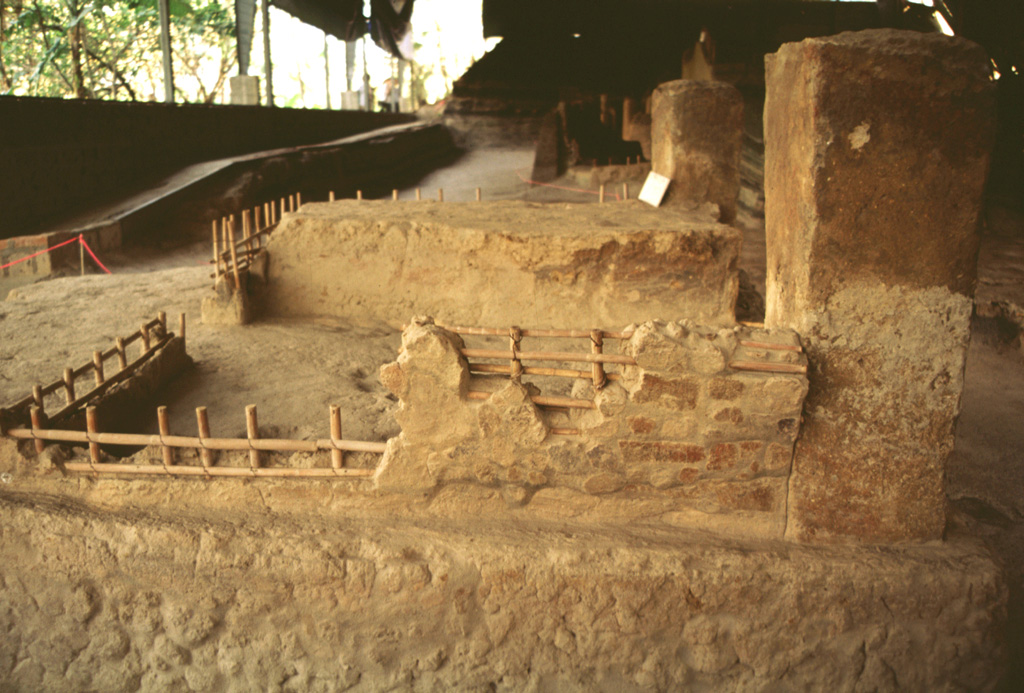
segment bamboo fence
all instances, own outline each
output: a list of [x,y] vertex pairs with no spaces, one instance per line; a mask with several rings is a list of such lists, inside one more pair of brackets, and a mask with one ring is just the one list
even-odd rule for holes
[[[62,464],[65,471],[118,474],[223,477],[356,478],[368,478],[374,475],[376,469],[344,468],[344,452],[363,452],[383,454],[387,443],[345,440],[341,438],[340,408],[332,405],[329,410],[331,438],[310,440],[274,439],[260,438],[255,404],[246,407],[247,438],[211,438],[206,407],[196,409],[198,437],[170,434],[167,408],[157,408],[158,434],[105,433],[98,430],[95,406],[86,407],[86,431],[46,429],[38,416],[39,408],[32,406],[32,427],[20,427],[1,432],[8,437],[35,441],[37,453],[43,451],[46,440],[89,444],[89,462],[70,462]],[[161,448],[162,463],[158,465],[129,464],[104,462],[100,445],[152,446]],[[331,451],[331,467],[305,468],[263,466],[262,452],[317,452]],[[213,465],[212,451],[248,451],[248,467],[222,467]],[[200,465],[176,464],[175,449],[195,449],[199,451]]]
[[[115,346],[105,351],[94,351],[92,361],[77,368],[66,368],[61,379],[44,386],[35,385],[31,394],[4,408],[0,412],[12,414],[10,421],[23,420],[24,413],[18,416],[17,411],[28,407],[30,427],[17,426],[3,430],[4,417],[0,415],[0,436],[34,441],[35,452],[41,453],[48,441],[88,444],[90,459],[89,463],[69,462],[62,466],[66,471],[116,474],[227,477],[369,478],[375,473],[374,469],[344,468],[344,452],[384,453],[387,443],[343,440],[340,408],[332,405],[329,410],[330,438],[313,440],[260,439],[256,405],[246,407],[247,438],[212,438],[206,407],[196,408],[198,437],[173,435],[170,430],[167,407],[157,407],[158,434],[109,433],[99,431],[96,407],[88,405],[116,384],[127,379],[175,335],[167,331],[166,313],[160,312],[156,318],[143,324],[132,335],[117,338]],[[261,452],[317,452],[331,451],[330,468],[285,468],[261,466]],[[162,465],[141,465],[104,462],[100,445],[156,446],[161,448]],[[218,467],[213,465],[213,451],[249,451],[249,467]],[[55,429],[49,427],[84,406],[87,431]],[[198,449],[201,465],[176,465],[174,451],[177,447]],[[45,399],[63,389],[65,394],[63,406],[51,416],[46,413]],[[94,386],[84,394],[76,396],[75,381],[90,371],[94,373]],[[127,347],[137,341],[141,341],[139,357],[128,362]],[[117,357],[118,371],[108,377],[105,362]],[[179,335],[185,339],[185,315],[180,314]]]
[[[632,337],[633,331],[526,329],[515,326],[506,329],[498,328],[438,325],[444,329],[463,336],[509,337],[509,350],[465,348],[460,351],[467,360],[471,373],[479,375],[507,375],[518,382],[523,375],[532,375],[591,380],[596,390],[600,390],[610,381],[621,380],[621,373],[605,371],[606,364],[625,366],[636,365],[635,359],[627,355],[604,353],[604,340],[609,339],[625,340]],[[548,351],[523,351],[520,346],[525,337],[542,338],[589,338],[591,345],[590,352]],[[806,372],[805,365],[763,360],[734,360],[729,363],[729,368],[748,371],[801,374]],[[568,409],[594,409],[593,401],[562,397],[537,396],[531,399],[540,407]],[[739,340],[740,346],[751,348],[788,353],[802,353],[801,346],[752,340]],[[562,363],[591,363],[590,370],[553,367],[525,366],[523,361],[540,361]],[[470,399],[484,400],[490,397],[489,392],[469,391]],[[469,359],[507,360],[508,364],[484,363]]]
[[[156,318],[142,324],[137,331],[126,337],[118,337],[114,346],[104,351],[94,350],[92,360],[76,368],[66,368],[61,378],[46,385],[35,385],[31,394],[2,409],[11,412],[28,407],[36,407],[39,421],[51,423],[59,422],[106,392],[115,385],[129,378],[135,371],[175,335],[167,331],[167,320],[165,312],[160,312]],[[45,407],[46,398],[57,393],[64,390],[64,402],[53,414],[47,414]],[[93,386],[81,396],[76,393],[76,381],[91,371],[94,373]],[[138,341],[141,342],[139,356],[129,363],[128,346]],[[179,316],[179,334],[184,340],[186,326],[185,313]],[[111,375],[104,363],[116,357],[118,370]]]

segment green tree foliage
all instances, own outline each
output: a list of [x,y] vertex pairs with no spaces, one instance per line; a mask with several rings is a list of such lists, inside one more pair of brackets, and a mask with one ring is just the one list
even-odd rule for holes
[[[133,100],[153,100],[162,94],[162,66],[159,42],[159,20],[156,0],[0,0],[0,94]],[[176,100],[212,102],[235,63],[232,10],[225,0],[170,0]]]

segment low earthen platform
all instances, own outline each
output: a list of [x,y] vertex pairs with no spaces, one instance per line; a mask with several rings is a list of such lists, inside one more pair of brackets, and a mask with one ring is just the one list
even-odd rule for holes
[[518,516],[495,491],[461,492],[456,517],[450,494],[417,501],[374,498],[331,481],[62,479],[24,478],[0,495],[5,540],[0,544],[0,680],[13,690],[174,690],[241,691],[266,688],[285,691],[464,690],[656,691],[673,690],[987,690],[1000,675],[998,633],[1005,616],[1005,589],[994,561],[969,540],[905,547],[810,547],[781,542],[730,542],[702,533],[656,526],[613,528]]
[[447,324],[522,325],[559,328],[567,324],[616,327],[652,319],[690,318],[708,324],[732,324],[738,288],[737,261],[741,240],[740,232],[699,213],[657,210],[637,201],[575,205],[544,205],[510,201],[457,203],[349,200],[305,205],[296,213],[284,216],[269,245],[269,314],[279,316],[335,316],[385,319],[399,326],[413,314],[430,314]]

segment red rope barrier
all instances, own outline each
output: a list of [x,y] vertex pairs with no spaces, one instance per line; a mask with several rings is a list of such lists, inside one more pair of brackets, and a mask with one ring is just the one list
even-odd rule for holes
[[[516,175],[520,178],[522,182],[532,185],[537,185],[567,191],[589,194],[600,195],[599,191],[588,189],[573,188],[535,181],[526,178],[518,171],[516,171]],[[617,201],[621,201],[620,195],[616,192],[606,191],[606,195],[613,195]]]
[[78,238],[73,238],[41,251],[39,251],[33,254],[0,266],[0,269],[5,269],[38,256],[72,243],[78,241]]
[[98,258],[84,239],[84,237],[80,234],[78,238],[79,241],[91,257],[102,270],[108,274],[113,274]]
[[72,243],[77,242],[88,252],[91,257],[102,270],[108,274],[113,274],[98,258],[84,239],[83,235],[79,234],[78,236],[48,248],[11,262],[0,266],[0,270],[16,265]]

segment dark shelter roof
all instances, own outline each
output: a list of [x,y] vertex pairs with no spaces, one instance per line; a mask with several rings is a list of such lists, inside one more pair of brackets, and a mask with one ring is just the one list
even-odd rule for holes
[[371,0],[371,12],[369,17],[364,16],[364,0],[273,0],[272,4],[304,22],[317,27],[343,41],[353,41],[368,33],[377,45],[397,57],[412,57],[401,55],[399,47],[409,29],[414,0]]

